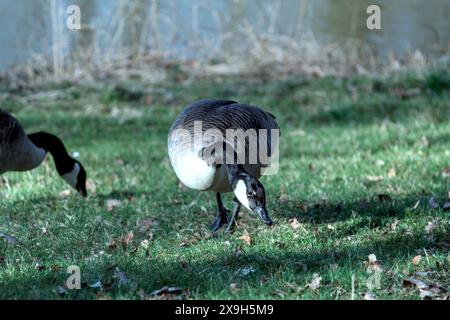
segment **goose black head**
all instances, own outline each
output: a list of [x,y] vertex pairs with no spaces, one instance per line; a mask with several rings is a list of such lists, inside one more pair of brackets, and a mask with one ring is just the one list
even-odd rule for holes
[[265,190],[262,184],[256,178],[252,176],[247,173],[241,173],[238,178],[233,185],[233,190],[236,196],[240,203],[248,209],[256,214],[269,226],[273,223],[267,211],[266,207],[266,203]]
[[83,197],[87,197],[86,182],[86,172],[80,162],[72,158],[68,153],[62,141],[55,135],[45,132],[36,132],[38,133],[29,134],[28,137],[35,146],[51,153],[54,159],[56,168],[58,173],[67,183],[78,191]]
[[83,197],[87,197],[86,182],[86,172],[84,168],[79,161],[74,159],[70,158],[71,161],[64,166],[67,168],[71,168],[66,173],[62,173],[61,176],[67,183],[78,191]]

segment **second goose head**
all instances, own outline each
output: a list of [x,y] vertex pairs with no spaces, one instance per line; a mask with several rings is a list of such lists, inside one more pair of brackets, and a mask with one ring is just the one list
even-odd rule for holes
[[51,153],[52,157],[53,157],[58,174],[72,187],[78,191],[83,197],[87,197],[86,180],[86,172],[81,163],[70,156],[61,140],[57,137],[51,134],[44,132],[39,132],[37,133],[29,134],[28,137],[35,146]]

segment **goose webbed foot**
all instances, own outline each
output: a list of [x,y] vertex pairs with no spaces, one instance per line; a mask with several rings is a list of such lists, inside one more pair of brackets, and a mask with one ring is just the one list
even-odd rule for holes
[[224,208],[221,210],[219,210],[214,221],[213,222],[210,227],[211,232],[215,233],[216,232],[224,225],[228,225],[229,223],[228,213],[230,212],[230,211]]

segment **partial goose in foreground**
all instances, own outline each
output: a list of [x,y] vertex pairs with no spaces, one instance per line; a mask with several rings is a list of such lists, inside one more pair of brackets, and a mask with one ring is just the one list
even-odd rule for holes
[[86,188],[86,172],[80,162],[74,159],[68,154],[64,145],[59,138],[51,134],[44,132],[40,132],[27,135],[19,122],[7,112],[0,109],[0,175],[9,171],[26,171],[34,169],[42,163],[48,151],[51,155],[52,154],[58,174],[71,186],[77,190],[82,196],[86,197],[87,193]]
[[[270,161],[278,146],[278,140],[272,141],[274,129],[278,135],[279,127],[273,115],[255,106],[238,103],[234,101],[210,99],[197,101],[186,107],[175,120],[170,130],[168,138],[168,151],[171,164],[179,180],[188,187],[195,190],[216,192],[216,199],[218,208],[216,217],[211,227],[212,233],[217,231],[226,223],[228,232],[233,229],[241,205],[259,216],[269,227],[272,223],[266,208],[266,200],[264,187],[258,179],[262,174],[261,170],[269,166],[268,162],[263,162],[258,155],[257,161],[250,161],[252,154],[258,153],[261,148],[265,150]],[[222,203],[221,193],[234,191],[234,197],[235,206],[230,220],[228,216],[228,211]],[[252,137],[256,143],[250,143],[251,139],[239,139],[234,136],[227,135],[228,131],[241,129]],[[266,135],[259,136],[260,131],[265,131]]]

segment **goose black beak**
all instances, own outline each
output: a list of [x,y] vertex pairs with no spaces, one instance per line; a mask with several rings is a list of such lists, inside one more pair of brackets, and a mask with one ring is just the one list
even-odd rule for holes
[[266,224],[266,225],[270,226],[274,223],[273,222],[270,217],[266,209],[267,208],[262,207],[257,207],[254,211]]

